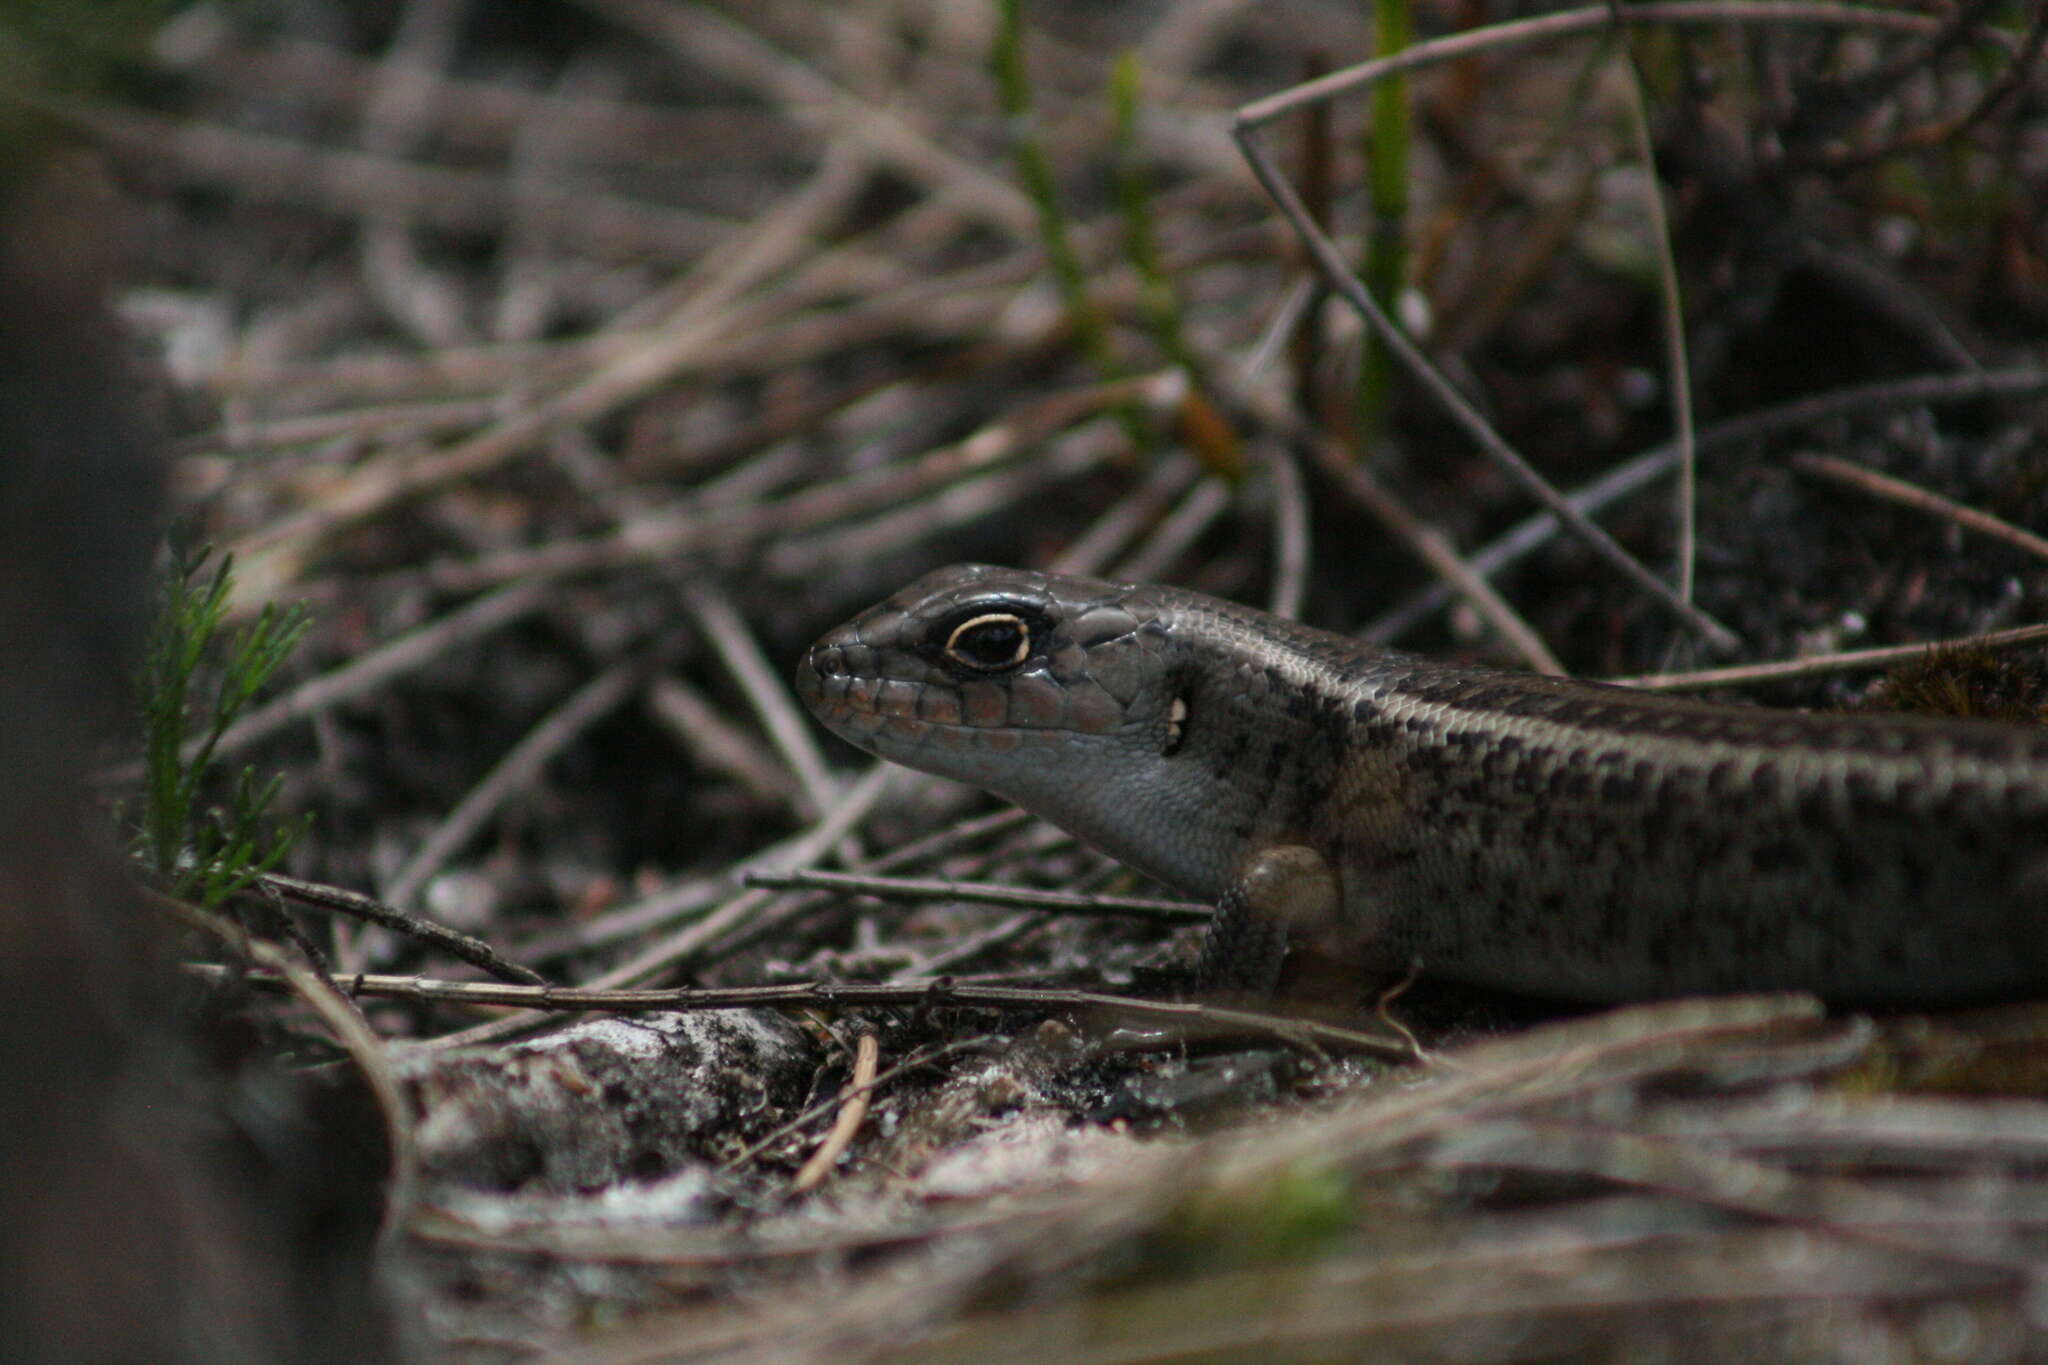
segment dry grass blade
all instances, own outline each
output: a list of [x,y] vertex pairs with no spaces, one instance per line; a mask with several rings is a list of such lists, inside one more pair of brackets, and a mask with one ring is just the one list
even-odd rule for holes
[[673,677],[658,677],[651,683],[646,701],[651,712],[663,722],[664,728],[700,762],[733,776],[759,798],[800,808],[808,799],[802,787],[776,755],[753,739],[750,734],[721,715],[701,692]]
[[1366,470],[1350,463],[1341,453],[1325,445],[1318,452],[1323,468],[1360,504],[1397,535],[1452,588],[1465,598],[1535,671],[1552,676],[1565,676],[1567,669],[1540,637],[1484,579],[1470,570],[1442,534],[1420,522]]
[[416,497],[450,482],[475,477],[520,454],[552,428],[598,418],[663,384],[733,321],[718,311],[760,274],[779,264],[828,211],[836,208],[859,184],[859,168],[846,161],[828,161],[828,170],[737,247],[737,258],[702,292],[690,291],[642,346],[627,351],[560,394],[446,450],[401,462],[385,462],[360,471],[317,506],[240,540],[234,551],[243,557],[263,553],[292,560],[287,547],[299,546],[299,554],[316,539],[374,516],[401,499]]
[[1652,690],[1691,690],[1744,685],[1882,668],[1939,651],[1977,648],[1998,649],[2032,644],[2048,638],[2048,625],[2028,625],[1991,633],[1898,646],[1879,647],[1798,659],[1669,674],[1652,674],[1616,677],[1604,680],[1614,684]]
[[[686,927],[642,947],[640,951],[587,983],[589,990],[613,990],[654,979],[666,971],[697,956],[720,937],[757,918],[770,901],[767,893],[747,890],[712,909]],[[799,839],[786,844],[780,859],[788,866],[799,866],[819,860],[867,817],[893,775],[879,764],[849,788],[830,810]],[[423,1046],[439,1051],[485,1043],[519,1030],[525,1021],[513,1020],[496,1021],[436,1038]]]
[[791,1182],[791,1193],[802,1194],[821,1184],[833,1166],[851,1145],[867,1117],[870,1093],[876,1081],[879,1064],[879,1041],[873,1033],[863,1032],[857,1040],[855,1065],[847,1087],[840,1096],[840,1112],[826,1138]]
[[531,783],[546,764],[590,726],[627,701],[644,680],[639,669],[617,667],[592,679],[538,723],[446,816],[391,880],[384,895],[400,907],[414,901],[447,859],[473,839],[504,802]]
[[949,153],[896,111],[868,105],[833,84],[804,63],[778,51],[733,20],[702,8],[664,3],[660,0],[580,0],[586,7],[644,32],[671,46],[693,64],[705,62],[751,84],[786,107],[794,118],[816,130],[837,136],[851,129],[871,153],[958,201],[961,206],[1025,240],[1032,235],[1035,215],[1025,195],[978,165]]
[[[1242,106],[1236,116],[1241,126],[1257,128],[1295,110],[1369,85],[1386,74],[1459,60],[1500,47],[1519,46],[1603,30],[1616,24],[1616,12],[1608,5],[1591,5],[1496,25],[1417,45],[1400,53],[1351,66]],[[1681,0],[1677,3],[1643,3],[1630,6],[1624,17],[1633,24],[1703,24],[1826,25],[1923,34],[1937,29],[1941,21],[1929,16],[1855,4],[1811,3],[1807,0]]]
[[[1712,425],[1700,433],[1696,444],[1701,452],[1713,452],[1858,413],[1965,401],[1993,395],[2026,396],[2048,390],[2048,370],[2026,367],[2021,369],[1933,375],[1864,385],[1799,400]],[[1589,516],[1637,492],[1676,469],[1680,450],[1674,440],[1641,453],[1571,496]],[[1557,533],[1556,520],[1543,512],[1527,519],[1470,558],[1474,573],[1488,578],[1537,550]],[[1396,641],[1419,621],[1452,601],[1452,588],[1439,583],[1361,632],[1362,637],[1377,643]]]
[[450,230],[483,233],[500,231],[516,216],[544,229],[552,238],[613,258],[689,260],[727,237],[738,225],[675,209],[568,188],[515,186],[496,174],[427,167],[365,153],[319,148],[260,133],[160,119],[125,109],[84,111],[73,116],[81,126],[142,164],[171,168],[200,181],[227,186],[241,194],[363,217],[397,217]]
[[1732,632],[1677,597],[1673,590],[1576,509],[1505,442],[1479,412],[1382,311],[1354,277],[1331,241],[1314,226],[1294,191],[1271,160],[1246,134],[1243,144],[1248,161],[1277,204],[1300,232],[1327,284],[1365,318],[1374,332],[1490,456],[1505,468],[1560,521],[1631,582],[1665,604],[1718,648],[1731,651],[1741,643]]
[[241,958],[274,975],[276,983],[305,1002],[323,1021],[360,1071],[383,1116],[391,1151],[391,1169],[379,1234],[386,1243],[395,1243],[404,1236],[420,1200],[420,1164],[416,1147],[411,1107],[393,1071],[383,1040],[376,1035],[355,1005],[330,982],[270,942],[252,937],[234,923],[194,906],[157,896],[156,903],[168,913],[220,941]]
[[1697,517],[1697,468],[1692,376],[1685,337],[1684,308],[1659,177],[1654,174],[1655,156],[1642,72],[1630,48],[1628,80],[1630,122],[1640,163],[1653,171],[1646,179],[1645,201],[1655,250],[1667,365],[1667,383],[1671,393],[1678,459],[1675,522],[1677,531],[1676,590],[1681,601],[1692,602],[1695,592]]
[[1863,468],[1835,457],[1816,453],[1803,453],[1793,456],[1792,466],[1797,470],[1946,519],[1966,529],[2004,541],[2034,556],[2048,558],[2048,540],[1985,512],[1958,503],[1909,482]]
[[728,597],[713,587],[699,583],[685,590],[685,604],[764,724],[777,751],[803,788],[806,799],[798,814],[813,818],[835,802],[839,784],[828,774],[810,728],[798,712],[788,686],[764,656]]
[[[1245,159],[1309,252],[1326,284],[1344,298],[1473,440],[1599,556],[1638,587],[1665,604],[1718,649],[1729,652],[1739,644],[1733,633],[1691,605],[1689,591],[1674,592],[1545,481],[1385,314],[1363,288],[1289,180],[1257,140],[1257,128],[1280,115],[1403,71],[1460,57],[1498,45],[1532,42],[1605,27],[1615,19],[1610,7],[1598,6],[1524,21],[1430,43],[1309,82],[1287,93],[1241,107],[1234,126]],[[1860,7],[1793,3],[1767,5],[1705,2],[1696,4],[1633,6],[1627,13],[1631,23],[1804,23],[1904,27],[1923,32],[1933,21]],[[1682,423],[1681,450],[1689,449],[1689,426]]]
[[[1491,459],[1495,460],[1591,549],[1634,584],[1669,607],[1715,647],[1728,652],[1740,644],[1736,636],[1671,589],[1575,507],[1516,452],[1474,406],[1385,313],[1357,279],[1327,234],[1317,225],[1297,191],[1255,137],[1259,117],[1251,105],[1239,111],[1236,126],[1240,147],[1258,179],[1294,228],[1327,285],[1355,309],[1375,334]],[[1376,77],[1400,69],[1389,59],[1376,65]]]
[[787,872],[751,872],[744,877],[747,885],[777,889],[802,888],[843,891],[901,900],[958,900],[986,904],[1023,906],[1089,915],[1123,915],[1166,922],[1201,923],[1210,918],[1211,908],[1202,904],[1147,898],[1079,894],[1035,888],[881,876],[867,873],[835,873],[812,869]]

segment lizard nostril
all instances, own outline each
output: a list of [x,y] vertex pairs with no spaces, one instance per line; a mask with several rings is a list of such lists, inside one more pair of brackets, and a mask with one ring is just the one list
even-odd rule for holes
[[838,652],[817,645],[806,651],[796,671],[795,686],[798,695],[803,702],[815,711],[824,699],[827,679],[835,677],[841,672],[843,666]]

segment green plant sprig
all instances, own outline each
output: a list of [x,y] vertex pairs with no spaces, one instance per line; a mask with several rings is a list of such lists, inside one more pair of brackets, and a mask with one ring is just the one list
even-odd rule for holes
[[[990,55],[990,67],[1008,124],[1011,155],[1021,187],[1034,206],[1043,250],[1080,345],[1106,381],[1125,378],[1125,369],[1114,352],[1104,315],[1089,291],[1086,274],[1071,239],[1066,216],[1060,204],[1049,155],[1038,138],[1032,114],[1032,89],[1025,59],[1022,17],[1023,0],[1001,0]],[[1118,415],[1134,445],[1143,450],[1151,446],[1152,434],[1135,402],[1118,405]]]
[[299,642],[310,623],[303,606],[264,607],[252,624],[236,632],[221,657],[219,683],[202,707],[196,694],[209,659],[222,653],[218,645],[233,589],[232,558],[224,557],[208,572],[209,548],[189,551],[175,534],[137,686],[144,741],[144,778],[135,850],[139,862],[173,894],[215,908],[281,863],[309,821],[283,822],[271,816],[282,778],[259,783],[253,768],[244,768],[234,777],[225,808],[204,805],[204,795],[214,777],[216,751],[223,734],[247,711]]
[[[1390,318],[1400,318],[1399,298],[1407,273],[1411,123],[1412,119],[1408,77],[1399,71],[1377,82],[1372,92],[1371,123],[1365,144],[1371,220],[1366,257],[1361,274],[1368,290]],[[1357,392],[1356,427],[1361,442],[1369,441],[1384,427],[1394,379],[1392,357],[1368,330],[1363,340]],[[1406,50],[1412,42],[1412,13],[1409,0],[1375,0],[1375,57],[1388,57]]]

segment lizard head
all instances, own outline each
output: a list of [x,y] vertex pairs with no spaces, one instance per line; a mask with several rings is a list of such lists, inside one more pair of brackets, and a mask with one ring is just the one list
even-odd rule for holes
[[1101,580],[966,564],[930,573],[817,641],[797,670],[798,692],[823,725],[863,750],[917,769],[982,787],[1038,813],[1143,870],[1194,891],[1204,882],[1160,852],[1184,845],[1157,825],[1178,822],[1176,783],[1168,769],[1187,713],[1180,683],[1180,654],[1158,590]]
[[975,565],[937,570],[823,637],[810,648],[797,673],[798,692],[821,722],[854,745],[885,758],[1006,793],[1021,771],[1053,760],[1070,765],[1070,781],[1091,762],[1169,747],[1170,700],[1155,695],[1163,690],[1167,647],[1163,624],[1123,605],[1133,585]]

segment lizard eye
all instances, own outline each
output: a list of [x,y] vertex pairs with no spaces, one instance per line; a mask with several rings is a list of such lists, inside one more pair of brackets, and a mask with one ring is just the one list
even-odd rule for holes
[[1031,643],[1031,629],[1021,617],[1008,613],[987,613],[970,618],[953,629],[945,644],[945,652],[953,660],[977,671],[990,672],[1006,669],[1022,663],[1029,654]]

